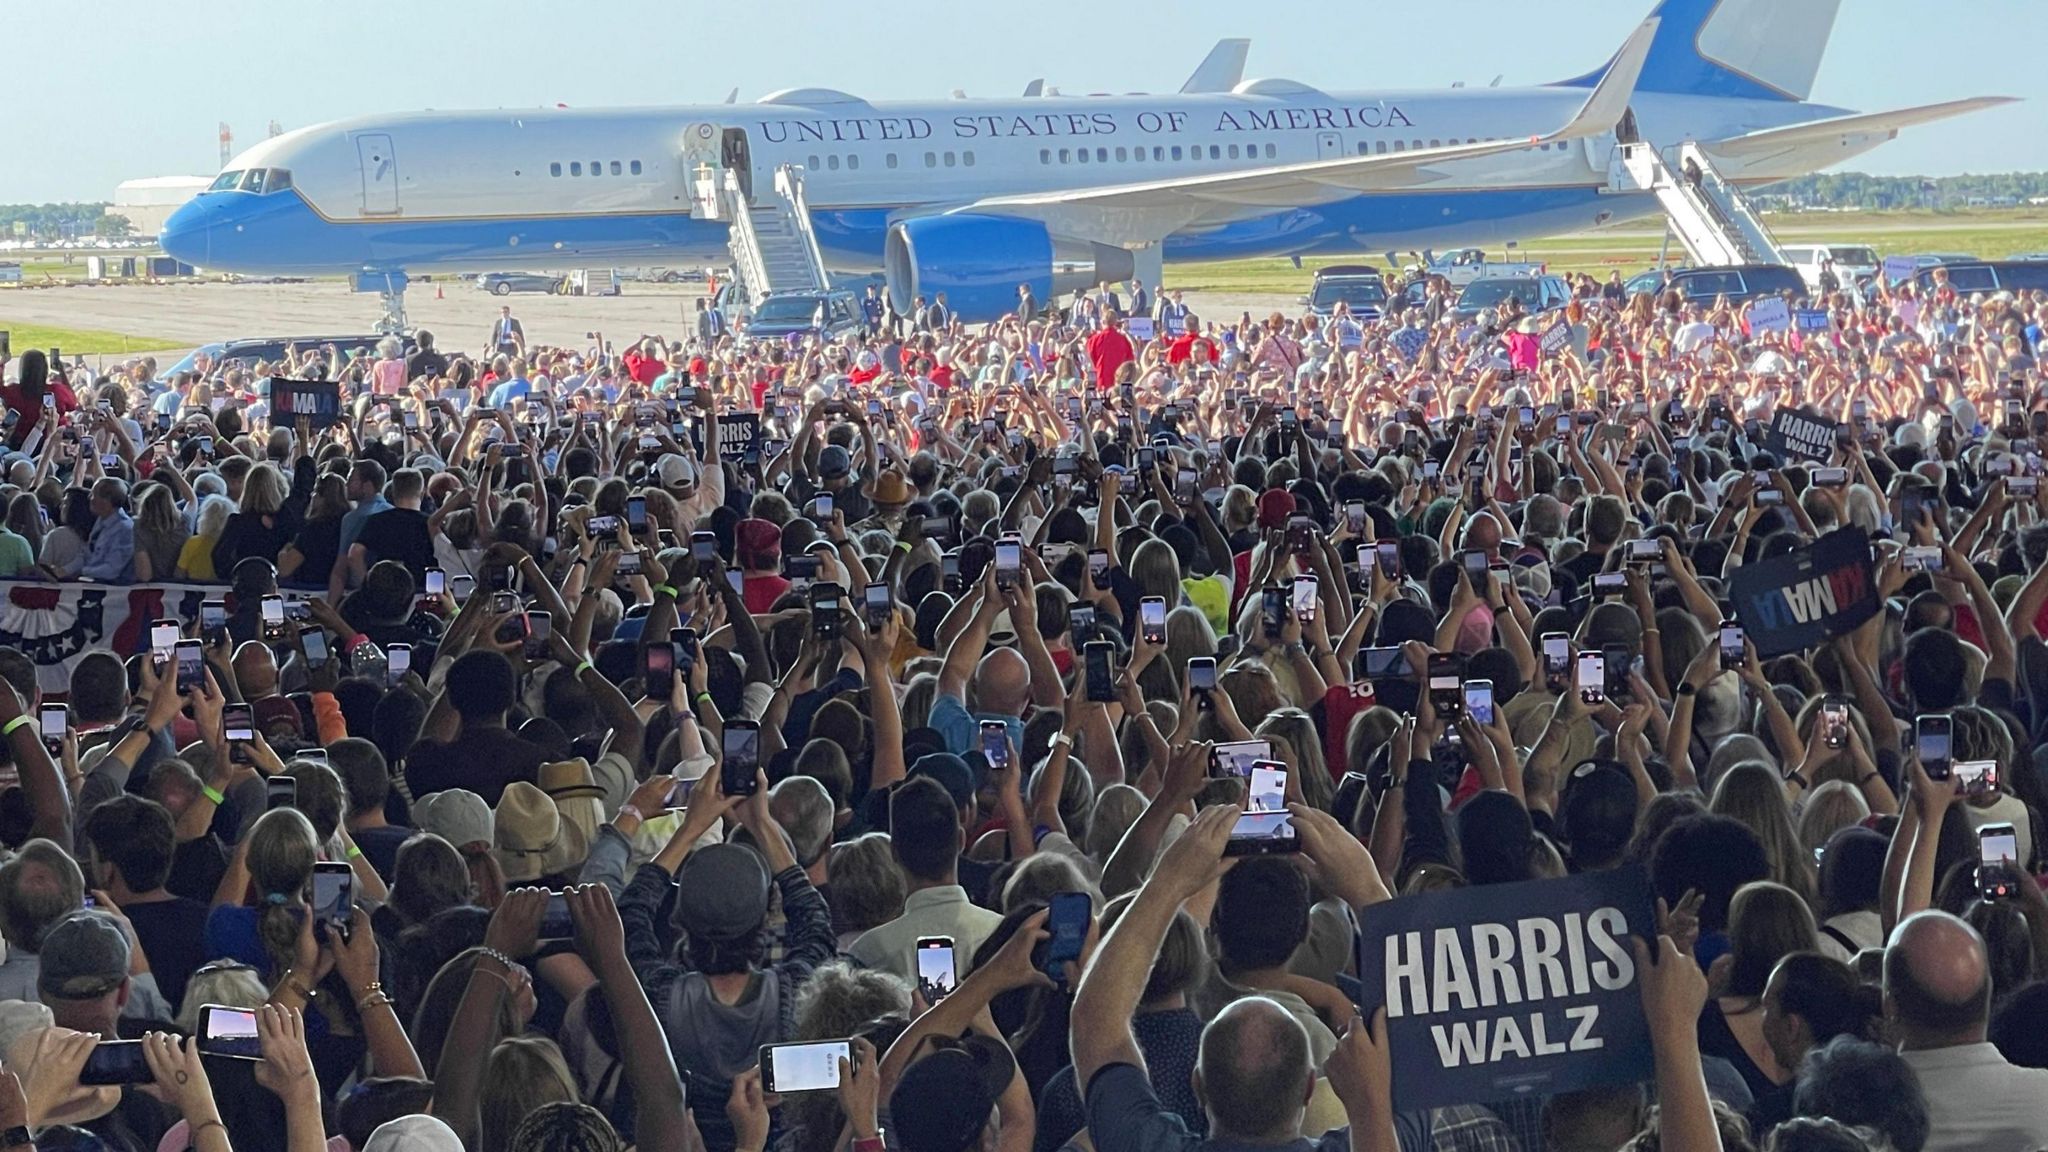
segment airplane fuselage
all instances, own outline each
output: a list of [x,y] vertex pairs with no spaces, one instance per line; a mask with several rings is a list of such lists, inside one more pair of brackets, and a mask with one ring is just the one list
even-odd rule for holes
[[[818,241],[834,271],[879,271],[888,225],[905,216],[944,211],[988,197],[1116,185],[1544,134],[1572,115],[1585,92],[1567,87],[1325,93],[1286,81],[1251,81],[1226,94],[871,103],[819,88],[780,93],[754,104],[611,110],[546,109],[404,114],[316,124],[261,143],[234,159],[215,186],[176,214],[161,239],[167,252],[208,269],[275,275],[328,275],[357,271],[446,272],[725,262],[727,225],[696,212],[692,183],[703,168],[734,167],[758,190],[769,187],[779,164],[801,165]],[[1611,135],[1445,164],[1446,188],[1366,193],[1307,208],[1278,203],[1232,223],[1183,229],[1165,240],[1167,261],[1407,250],[1453,243],[1485,244],[1587,227],[1656,211],[1652,197],[1606,189]],[[1841,110],[1804,102],[1638,92],[1631,106],[1640,135],[1661,145],[1720,139],[1835,115]],[[1877,144],[1856,136],[1730,166],[1728,177],[1752,185],[1812,172]],[[262,193],[247,188],[249,171],[267,172]]]

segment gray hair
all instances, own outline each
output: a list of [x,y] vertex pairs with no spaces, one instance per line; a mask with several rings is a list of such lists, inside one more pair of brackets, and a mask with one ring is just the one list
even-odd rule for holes
[[816,862],[831,844],[834,827],[834,809],[830,796],[820,781],[808,776],[790,776],[776,784],[769,792],[770,814],[789,836],[799,865],[807,867]]

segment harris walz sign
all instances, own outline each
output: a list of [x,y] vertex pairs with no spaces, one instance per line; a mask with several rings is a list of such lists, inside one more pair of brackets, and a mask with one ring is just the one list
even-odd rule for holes
[[1361,911],[1357,959],[1366,1016],[1385,1005],[1395,1108],[1404,1111],[1562,1092],[1645,1079],[1652,1068],[1649,1030],[1640,999],[1631,935],[1655,936],[1654,908],[1647,872],[1640,866],[1555,879],[1468,888],[1389,900]]
[[1764,447],[1781,461],[1801,461],[1824,464],[1831,460],[1836,449],[1839,426],[1837,421],[1817,417],[1798,409],[1779,407],[1764,433]]
[[1847,527],[1830,533],[1803,548],[1736,568],[1729,585],[1736,616],[1761,657],[1767,658],[1807,649],[1860,626],[1877,611],[1879,601],[1868,535],[1861,528]]

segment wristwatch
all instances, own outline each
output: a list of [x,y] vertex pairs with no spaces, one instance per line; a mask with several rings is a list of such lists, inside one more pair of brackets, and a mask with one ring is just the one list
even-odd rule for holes
[[16,1126],[0,1132],[0,1149],[28,1148],[33,1149],[35,1145],[35,1141],[28,1128],[24,1126]]

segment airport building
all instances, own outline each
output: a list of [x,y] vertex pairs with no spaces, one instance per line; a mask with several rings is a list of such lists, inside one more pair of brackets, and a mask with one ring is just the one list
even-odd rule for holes
[[170,215],[208,186],[213,178],[209,176],[163,176],[124,181],[116,187],[107,214],[127,217],[138,236],[153,237],[157,235]]

